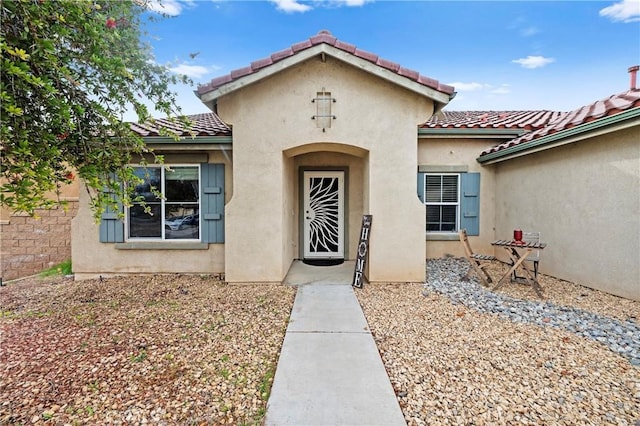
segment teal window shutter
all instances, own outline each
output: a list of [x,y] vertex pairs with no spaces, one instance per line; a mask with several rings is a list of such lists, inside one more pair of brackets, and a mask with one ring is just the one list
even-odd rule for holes
[[201,192],[201,228],[202,242],[209,243],[224,243],[224,211],[225,203],[224,164],[219,164],[201,163],[201,180],[200,184]]
[[480,186],[480,173],[463,173],[460,175],[461,181],[461,216],[460,229],[466,229],[468,235],[476,236],[479,235]]
[[420,171],[417,175],[417,191],[418,197],[423,204],[425,201],[424,191],[425,187],[425,173],[420,173]]
[[123,205],[119,202],[115,211],[112,208],[108,207],[102,215],[99,227],[99,241],[103,243],[120,243],[124,242],[124,224],[121,218],[123,211]]

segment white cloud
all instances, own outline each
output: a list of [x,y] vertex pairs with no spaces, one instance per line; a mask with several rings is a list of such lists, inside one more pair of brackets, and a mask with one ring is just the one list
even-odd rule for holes
[[181,64],[169,69],[174,73],[186,75],[191,78],[198,79],[209,73],[211,71],[207,67],[196,65]]
[[522,58],[511,61],[514,63],[520,64],[523,68],[532,69],[543,67],[551,63],[555,62],[555,58],[548,58],[541,56],[527,56],[526,58]]
[[308,5],[300,3],[298,0],[270,0],[275,3],[277,9],[287,13],[305,12],[312,9],[312,7]]
[[518,32],[520,36],[525,37],[530,37],[540,33],[542,31],[537,27],[529,23],[527,18],[520,16],[513,20],[507,27],[509,30],[513,30]]
[[[150,0],[146,5],[147,9],[159,13],[165,14],[171,16],[176,16],[180,14],[183,9],[183,5],[180,1],[176,0]],[[192,2],[185,2],[188,4],[192,4]]]
[[455,82],[446,84],[453,86],[457,92],[483,92],[487,93],[492,94],[502,95],[512,93],[508,84],[503,84],[499,86],[495,86],[490,84],[484,83],[472,82],[468,83],[462,82]]
[[483,89],[485,85],[480,83],[474,82],[469,83],[459,82],[454,82],[452,83],[447,83],[447,84],[455,87],[456,91],[475,91]]
[[599,11],[600,16],[607,17],[616,23],[621,21],[625,23],[640,21],[640,0],[623,0],[619,2],[604,8]]
[[[300,0],[269,0],[275,4],[277,9],[286,13],[306,12],[313,9],[315,7],[325,7],[329,8],[346,6],[349,7],[360,7],[367,3],[374,1],[372,0],[306,0],[308,1]],[[313,4],[306,4],[311,3]]]
[[534,35],[540,33],[540,31],[537,27],[531,26],[528,27],[520,29],[520,34],[524,37],[529,37]]
[[511,90],[509,86],[510,85],[504,84],[500,86],[489,90],[489,93],[497,95],[505,95],[511,93]]
[[347,6],[353,7],[357,7],[362,6],[366,3],[367,3],[373,0],[334,0],[332,1],[339,4],[343,4]]

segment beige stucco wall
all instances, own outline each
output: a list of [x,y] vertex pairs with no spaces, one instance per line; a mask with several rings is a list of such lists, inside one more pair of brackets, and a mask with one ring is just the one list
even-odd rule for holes
[[[495,249],[489,244],[495,240],[495,197],[495,185],[494,168],[490,166],[482,166],[475,160],[481,151],[496,144],[496,140],[473,138],[464,139],[459,137],[443,138],[428,137],[419,139],[418,148],[418,165],[447,168],[451,167],[464,169],[468,172],[481,172],[480,185],[480,236],[469,236],[469,241],[474,251],[491,255]],[[464,256],[464,250],[456,235],[452,240],[451,235],[442,235],[440,238],[432,233],[426,241],[426,258],[437,258],[449,255],[458,256]]]
[[548,246],[542,253],[540,264],[541,272],[625,297],[640,300],[640,148],[639,127],[586,140],[496,164],[496,236],[509,238],[515,228],[540,232]]
[[[234,128],[234,196],[227,205],[225,263],[227,281],[282,281],[293,259],[299,258],[298,248],[297,189],[298,176],[296,150],[307,145],[330,143],[338,147],[352,147],[362,160],[343,158],[345,165],[358,163],[358,172],[349,175],[350,183],[363,187],[362,211],[356,211],[358,203],[350,207],[348,229],[359,228],[362,214],[373,214],[373,223],[369,255],[369,281],[424,281],[424,236],[414,230],[424,228],[424,208],[420,203],[415,192],[416,152],[416,125],[432,115],[433,103],[428,99],[327,56],[325,63],[318,56],[218,99],[218,115]],[[316,105],[310,101],[324,88],[336,99],[331,111],[338,118],[323,132],[311,118],[316,112]],[[307,153],[303,159],[320,166],[325,161],[333,165],[340,156],[326,156],[324,147],[315,160],[313,154]],[[353,257],[353,235],[349,235],[349,257]],[[354,183],[357,173],[362,173],[361,183]]]
[[[209,244],[207,249],[202,250],[180,249],[155,249],[143,246],[138,249],[119,249],[116,244],[99,242],[99,226],[94,220],[86,191],[80,191],[80,200],[78,212],[72,223],[72,237],[71,248],[73,268],[75,279],[79,280],[103,276],[122,274],[145,273],[179,273],[220,274],[224,273],[224,244]],[[208,153],[209,163],[225,163],[225,203],[229,200],[233,193],[232,158],[228,152],[227,157],[218,151]],[[178,248],[181,242],[172,242]]]

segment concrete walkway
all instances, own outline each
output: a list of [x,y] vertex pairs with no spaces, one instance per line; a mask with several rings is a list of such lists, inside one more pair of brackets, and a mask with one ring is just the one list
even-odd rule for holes
[[[406,425],[395,395],[365,318],[349,281],[354,268],[351,262],[351,268],[347,265],[327,267],[293,266],[285,282],[291,284],[298,282],[299,286],[281,352],[265,417],[265,425]],[[316,273],[317,281],[308,278],[319,268],[323,270]]]

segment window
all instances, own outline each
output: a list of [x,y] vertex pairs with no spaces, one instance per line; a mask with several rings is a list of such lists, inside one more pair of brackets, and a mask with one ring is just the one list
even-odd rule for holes
[[[168,168],[150,166],[146,167],[135,167],[135,174],[144,181],[132,189],[133,205],[126,211],[126,230],[128,239],[177,240],[200,240],[200,167],[196,165],[181,165]],[[136,197],[143,199],[146,205],[135,201]],[[164,198],[158,197],[158,193],[164,194]]]
[[[104,243],[117,243],[116,248],[132,248],[145,246],[181,248],[190,246],[190,244],[174,244],[175,241],[209,243],[224,243],[225,193],[225,166],[216,162],[173,166],[169,171],[157,166],[140,167],[136,172],[145,182],[131,190],[145,198],[153,216],[146,214],[140,202],[125,210],[122,203],[117,203],[116,210],[108,208],[102,213],[99,228],[99,242]],[[161,192],[165,194],[166,200],[159,199],[154,193]]]
[[426,232],[456,232],[458,229],[459,205],[459,174],[426,174],[425,179],[425,186],[426,222]]
[[[437,170],[418,172],[418,197],[426,205],[426,233],[443,233],[456,232],[461,229],[466,229],[468,235],[479,235],[480,229],[479,211],[480,207],[480,173],[474,172],[463,172],[459,173]],[[444,166],[420,166],[420,168],[448,168]]]

